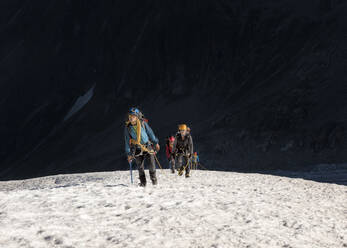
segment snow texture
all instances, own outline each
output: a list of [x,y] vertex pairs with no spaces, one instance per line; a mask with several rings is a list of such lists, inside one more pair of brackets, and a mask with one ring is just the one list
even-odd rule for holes
[[178,177],[164,170],[158,172],[159,185],[155,187],[149,184],[145,189],[129,184],[129,172],[109,172],[53,176],[19,181],[0,182],[0,247],[12,248],[17,247],[85,247],[254,247],[325,247],[330,248],[347,246],[347,187],[342,185],[319,183],[306,180],[260,174],[247,174],[227,172],[193,171],[191,178]]
[[94,94],[94,92],[95,84],[83,95],[78,97],[78,98],[75,103],[70,110],[66,116],[65,115],[64,121],[68,120],[69,118],[75,114],[80,110],[90,101]]

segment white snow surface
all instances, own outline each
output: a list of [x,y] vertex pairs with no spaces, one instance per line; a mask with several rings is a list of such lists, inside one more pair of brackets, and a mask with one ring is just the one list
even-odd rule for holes
[[130,184],[129,172],[123,171],[52,176],[20,181],[0,182],[0,248],[27,247],[60,247],[64,248],[81,247],[241,247],[326,247],[331,248],[347,246],[347,187],[342,185],[319,183],[307,180],[260,174],[248,174],[228,172],[202,171],[193,171],[190,179],[171,174],[168,170],[157,170],[159,183],[156,187],[149,184],[145,189]]

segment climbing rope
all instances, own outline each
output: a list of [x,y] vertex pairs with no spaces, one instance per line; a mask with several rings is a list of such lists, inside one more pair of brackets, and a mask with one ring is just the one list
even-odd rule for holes
[[143,154],[143,152],[146,152],[150,154],[155,154],[155,151],[154,150],[150,150],[144,145],[137,141],[133,139],[130,139],[130,145],[134,145],[134,146],[138,145],[141,149],[141,153],[138,156]]
[[182,176],[183,175],[183,171],[187,168],[187,165],[188,167],[191,161],[188,157],[189,156],[184,156],[187,158],[187,162],[185,166],[179,169],[178,174],[178,175]]

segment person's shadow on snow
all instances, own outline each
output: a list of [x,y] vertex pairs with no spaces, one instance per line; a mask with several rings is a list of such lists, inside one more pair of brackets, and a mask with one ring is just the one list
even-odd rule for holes
[[130,187],[128,185],[122,184],[119,184],[115,185],[106,185],[103,187]]

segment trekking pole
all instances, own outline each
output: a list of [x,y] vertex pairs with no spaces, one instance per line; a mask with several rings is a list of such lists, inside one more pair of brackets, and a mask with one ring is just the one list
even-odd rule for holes
[[162,170],[162,168],[156,155],[156,153],[154,153],[154,156],[157,163],[160,169]]
[[130,168],[130,172],[131,184],[133,184],[133,179],[132,166],[132,161],[130,161],[129,164]]
[[193,169],[192,159],[189,159],[188,169],[189,168],[190,168],[190,172],[192,175],[193,171],[192,173]]

